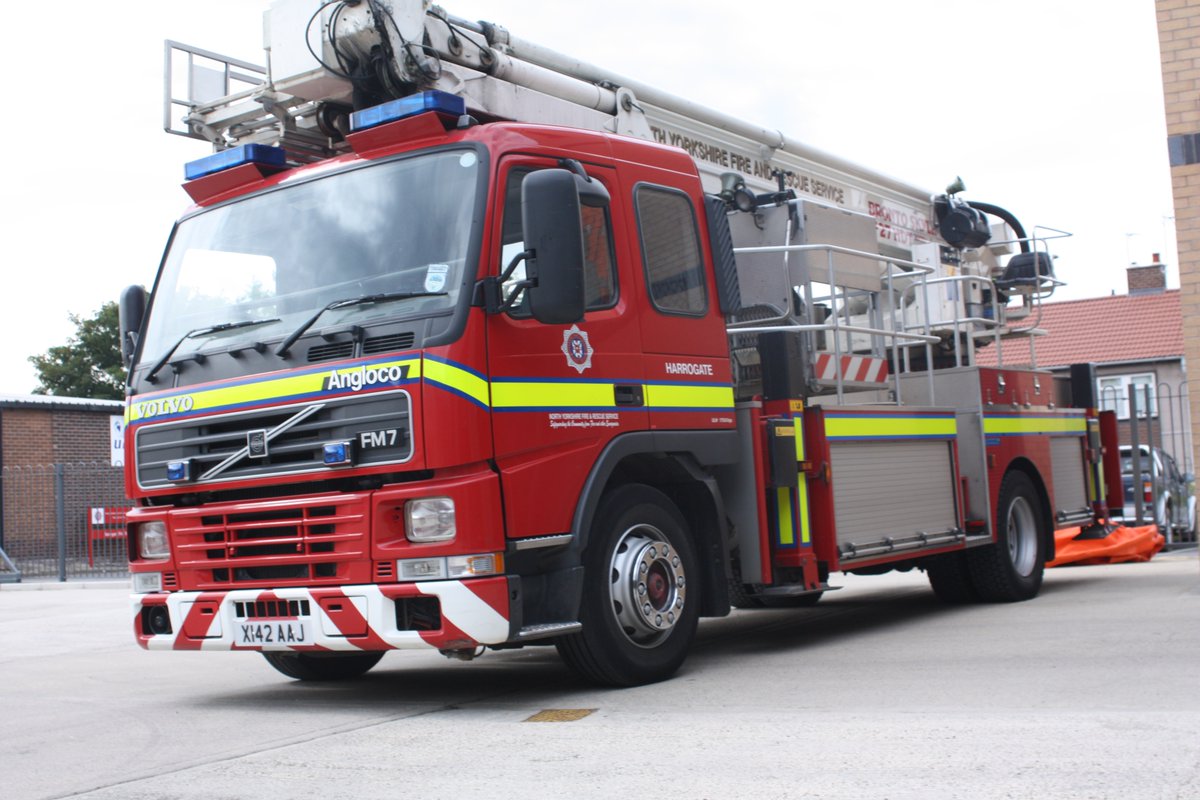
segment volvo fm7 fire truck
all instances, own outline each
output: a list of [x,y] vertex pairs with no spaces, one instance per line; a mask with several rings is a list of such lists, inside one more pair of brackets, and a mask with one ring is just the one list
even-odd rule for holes
[[422,0],[276,0],[267,14],[268,69],[168,42],[167,127],[212,143],[215,153],[187,165],[185,189],[195,203],[174,228],[152,291],[133,286],[121,296],[122,346],[129,365],[126,486],[139,505],[128,516],[136,641],[150,650],[249,650],[294,679],[348,678],[369,670],[387,650],[428,648],[465,660],[489,650],[553,644],[572,669],[601,684],[632,685],[670,677],[684,660],[699,619],[745,608],[816,603],[834,574],[924,569],[936,594],[949,601],[1021,601],[1037,595],[1058,528],[1098,523],[1115,486],[1085,368],[1069,386],[1038,370],[977,367],[981,347],[1028,363],[1039,303],[1056,285],[1047,229],[1028,229],[1001,207],[965,200],[958,184],[936,195],[517,37],[498,25],[462,20]]

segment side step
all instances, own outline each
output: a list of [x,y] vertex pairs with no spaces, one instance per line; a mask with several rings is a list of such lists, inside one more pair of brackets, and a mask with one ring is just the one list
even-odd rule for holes
[[839,590],[844,587],[836,586],[830,586],[826,583],[822,583],[817,589],[807,589],[798,585],[792,585],[765,587],[751,595],[753,597],[790,597],[807,595]]
[[568,622],[548,623],[523,627],[518,634],[515,641],[524,642],[538,640],[563,635],[577,633],[582,630],[582,623],[577,622]]

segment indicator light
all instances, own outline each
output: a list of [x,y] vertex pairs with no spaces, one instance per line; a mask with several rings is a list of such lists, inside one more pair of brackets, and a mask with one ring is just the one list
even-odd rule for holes
[[323,460],[325,464],[330,466],[347,465],[353,463],[353,450],[352,443],[347,441],[328,443],[323,446]]
[[167,466],[167,477],[169,481],[176,482],[182,482],[191,480],[191,460],[176,461],[169,462]]

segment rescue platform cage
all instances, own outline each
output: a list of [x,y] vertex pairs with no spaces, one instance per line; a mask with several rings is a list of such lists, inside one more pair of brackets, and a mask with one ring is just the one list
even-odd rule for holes
[[0,580],[25,582],[115,578],[128,577],[128,554],[124,516],[131,503],[125,498],[122,469],[103,462],[22,466],[4,466],[0,471],[0,496],[3,502],[0,514],[0,548],[7,556],[7,561],[0,557]]
[[[1145,502],[1142,493],[1134,492],[1134,515],[1138,524],[1151,524],[1159,502],[1158,492],[1162,483],[1158,474],[1158,461],[1147,458],[1143,464],[1142,446],[1158,448],[1167,453],[1175,460],[1179,470],[1191,476],[1189,491],[1194,495],[1196,491],[1194,446],[1187,381],[1175,383],[1154,380],[1154,372],[1148,372],[1131,375],[1105,376],[1123,385],[1122,391],[1111,385],[1100,385],[1098,398],[1101,410],[1112,410],[1118,415],[1119,444],[1131,446],[1132,471],[1151,474],[1151,502]],[[1198,538],[1196,529],[1178,530],[1169,525],[1163,532],[1167,549],[1195,546]]]
[[[995,348],[997,363],[1004,364],[1003,340],[1028,340],[1029,356],[1036,368],[1035,338],[1046,333],[1038,327],[1042,301],[1063,283],[1049,276],[1039,276],[1024,287],[1006,287],[996,278],[982,274],[940,275],[928,265],[893,256],[836,245],[835,244],[774,245],[734,248],[740,263],[746,257],[776,256],[778,260],[772,267],[760,260],[755,265],[776,275],[775,298],[742,310],[730,320],[727,329],[734,357],[735,374],[739,374],[739,355],[756,350],[758,334],[786,332],[802,334],[806,344],[804,351],[813,394],[835,395],[839,404],[890,402],[905,405],[901,375],[923,372],[928,381],[928,398],[937,403],[933,369],[937,363],[958,367],[975,365],[977,348],[986,344]],[[931,319],[934,293],[954,291],[970,282],[984,288],[988,302],[975,306],[962,304],[957,313],[945,318]],[[841,275],[846,262],[873,262],[879,265],[878,287],[848,283]],[[1005,243],[1020,245],[1051,258],[1047,240],[1071,235],[1055,229],[1037,228],[1034,236]],[[788,263],[795,258],[807,261],[803,282],[791,283],[797,273]],[[1019,298],[1019,305],[1007,305],[1013,297]],[[878,370],[863,361],[879,363]]]

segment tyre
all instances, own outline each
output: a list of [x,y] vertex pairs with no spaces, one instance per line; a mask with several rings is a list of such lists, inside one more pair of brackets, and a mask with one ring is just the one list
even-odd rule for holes
[[566,664],[589,681],[608,686],[634,686],[663,680],[674,674],[685,659],[697,627],[700,605],[697,556],[682,515],[664,494],[647,486],[635,484],[618,487],[601,500],[584,557],[584,585],[580,610],[581,632],[556,639],[556,647]]
[[1045,557],[1043,544],[1048,527],[1041,511],[1040,498],[1030,478],[1021,471],[1010,471],[1002,480],[999,493],[996,522],[997,540],[994,544],[969,550],[964,553],[970,579],[982,600],[993,602],[1013,602],[1026,600],[1038,595],[1043,578]]
[[383,656],[383,652],[351,653],[317,653],[263,652],[262,654],[268,663],[277,670],[288,677],[304,681],[331,681],[352,679],[361,676],[371,669]]
[[936,596],[944,603],[958,605],[979,601],[979,594],[972,581],[964,553],[951,553],[930,558],[924,566],[931,586]]

